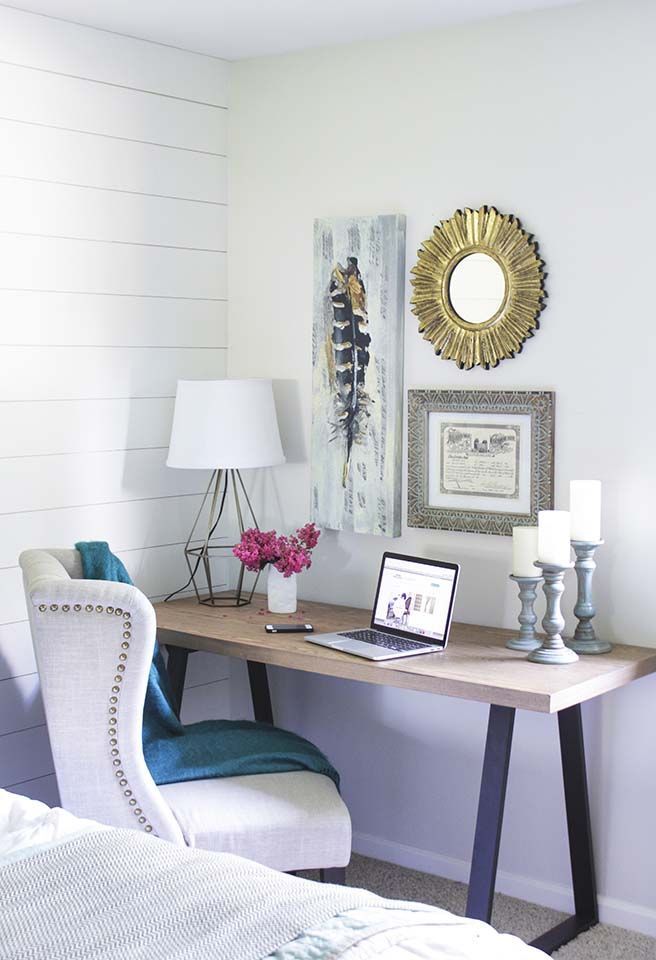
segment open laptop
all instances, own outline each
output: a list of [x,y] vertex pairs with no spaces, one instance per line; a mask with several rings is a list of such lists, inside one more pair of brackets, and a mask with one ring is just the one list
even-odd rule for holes
[[459,572],[459,564],[421,558],[415,558],[387,552],[383,555],[373,609],[370,628],[306,636],[307,641],[373,660],[384,660],[442,651],[447,644]]

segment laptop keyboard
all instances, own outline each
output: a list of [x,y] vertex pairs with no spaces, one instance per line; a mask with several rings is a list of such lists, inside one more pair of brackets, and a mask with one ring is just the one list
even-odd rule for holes
[[339,632],[339,636],[362,641],[369,643],[395,651],[401,652],[410,651],[418,649],[425,649],[426,644],[407,639],[389,635],[381,632],[369,629],[359,629],[361,630]]

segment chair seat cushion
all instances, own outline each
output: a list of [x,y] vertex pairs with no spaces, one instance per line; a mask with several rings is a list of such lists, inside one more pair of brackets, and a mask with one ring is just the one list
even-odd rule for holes
[[323,775],[306,771],[297,771],[191,781],[162,785],[159,789],[181,828],[187,845],[207,850],[232,853],[282,871],[346,866],[349,862],[351,850],[351,825],[348,811],[332,780]]

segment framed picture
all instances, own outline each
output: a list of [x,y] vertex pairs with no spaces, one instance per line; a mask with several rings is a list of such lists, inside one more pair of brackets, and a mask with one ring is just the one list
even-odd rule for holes
[[312,520],[325,528],[394,537],[401,534],[402,492],[403,380],[403,331],[405,220],[400,214],[315,220],[314,233],[313,402],[312,425],[311,486]]
[[554,434],[554,394],[548,391],[448,390],[410,390],[408,394],[408,526],[510,536],[513,526],[537,524],[538,511],[553,508]]

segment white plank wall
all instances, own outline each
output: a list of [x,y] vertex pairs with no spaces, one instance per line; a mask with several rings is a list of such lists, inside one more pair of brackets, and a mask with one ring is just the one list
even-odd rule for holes
[[[222,377],[226,369],[227,138],[228,64],[222,61],[0,6],[0,503],[0,786],[56,803],[56,786],[17,561],[20,551],[31,546],[68,546],[80,539],[108,539],[138,584],[151,598],[161,598],[187,580],[181,550],[208,478],[203,474],[166,469],[165,460],[177,378]],[[222,659],[199,653],[191,662],[184,718],[187,722],[228,713],[228,667]]]

